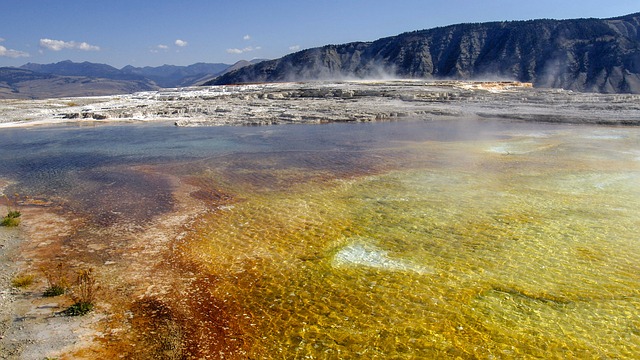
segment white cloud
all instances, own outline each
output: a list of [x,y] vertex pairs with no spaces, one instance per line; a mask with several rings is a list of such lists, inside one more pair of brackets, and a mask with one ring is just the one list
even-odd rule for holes
[[231,48],[233,49],[227,49],[226,52],[230,54],[239,54],[243,53],[243,50],[235,48]]
[[180,39],[178,39],[175,41],[175,45],[180,47],[184,47],[188,45],[188,42],[185,41]]
[[163,44],[160,44],[150,49],[151,54],[152,53],[158,53],[161,51],[162,51],[166,52],[169,48],[169,46]]
[[240,54],[253,51],[259,50],[262,48],[258,46],[259,47],[246,47],[242,49],[235,48],[227,49],[226,52],[230,54]]
[[4,42],[6,40],[4,38],[0,37],[0,42]]
[[300,49],[300,45],[292,45],[294,46],[290,46],[289,49],[289,50],[294,51],[296,51]]
[[28,53],[16,50],[8,49],[3,46],[0,46],[0,57],[7,57],[14,58],[25,57],[29,57]]
[[246,34],[243,38],[243,40],[250,40],[251,38],[251,36],[247,34],[247,36]]
[[40,46],[54,51],[59,51],[65,48],[71,47],[69,44],[63,41],[59,40],[48,39],[44,38],[46,39],[40,39]]
[[43,38],[44,39],[40,39],[40,47],[48,49],[54,51],[59,51],[65,49],[73,49],[85,51],[99,51],[100,47],[83,42],[79,43],[74,41],[66,41]]
[[76,47],[77,49],[85,51],[98,51],[101,49],[97,46],[91,45],[85,42],[83,42],[76,45]]

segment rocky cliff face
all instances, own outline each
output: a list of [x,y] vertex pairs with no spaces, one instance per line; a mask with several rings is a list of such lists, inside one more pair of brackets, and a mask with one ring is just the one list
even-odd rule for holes
[[618,18],[604,19],[543,20],[462,24],[407,33],[374,41],[325,46],[297,52],[275,60],[267,61],[226,74],[206,84],[206,85],[256,82],[273,82],[331,78],[357,78],[390,76],[406,78],[473,79],[506,79],[532,83],[537,87],[550,87],[581,91],[611,93],[640,93],[640,12]]

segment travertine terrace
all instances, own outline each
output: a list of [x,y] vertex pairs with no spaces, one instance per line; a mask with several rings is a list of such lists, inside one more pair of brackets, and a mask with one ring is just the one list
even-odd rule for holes
[[150,121],[159,120],[172,121],[181,126],[254,125],[356,121],[396,120],[404,118],[418,118],[428,120],[467,118],[490,118],[531,121],[574,123],[621,124],[629,125],[640,123],[640,95],[579,93],[554,89],[535,89],[529,83],[478,81],[472,82],[452,81],[399,80],[363,80],[357,81],[258,84],[179,88],[114,96],[54,99],[46,100],[0,100],[0,126],[15,126],[74,121]]

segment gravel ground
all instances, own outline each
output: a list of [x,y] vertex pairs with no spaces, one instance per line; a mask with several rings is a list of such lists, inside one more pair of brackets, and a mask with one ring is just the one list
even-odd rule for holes
[[11,259],[20,241],[18,231],[14,229],[8,229],[0,227],[0,358],[5,359],[9,359],[11,354],[18,354],[17,344],[12,344],[8,339],[8,333],[14,321],[14,308],[18,292],[11,285],[11,280],[15,274],[16,268],[15,264]]
[[101,315],[96,312],[83,317],[68,317],[60,314],[67,306],[67,299],[63,297],[51,298],[44,298],[42,294],[45,284],[41,276],[34,274],[37,281],[23,289],[14,288],[11,284],[11,280],[20,274],[20,269],[28,268],[21,254],[21,248],[27,241],[20,227],[14,228],[0,227],[0,359],[37,359],[56,358],[60,355],[91,341],[96,334],[92,326],[99,320]]

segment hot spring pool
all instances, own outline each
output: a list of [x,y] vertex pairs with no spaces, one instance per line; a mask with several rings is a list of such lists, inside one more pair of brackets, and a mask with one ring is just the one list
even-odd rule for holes
[[135,166],[151,165],[180,178],[198,176],[234,197],[203,216],[177,247],[217,281],[206,290],[215,300],[234,304],[239,350],[249,358],[397,358],[639,358],[640,350],[640,129],[499,122],[410,121],[404,122],[256,127],[181,128],[153,125],[13,129],[0,131],[1,177],[15,183],[5,191],[64,200],[88,214],[119,206],[118,199],[106,199],[95,209],[100,186],[120,181],[123,193],[145,197],[126,205],[131,213],[154,206],[154,212],[142,212],[137,222],[174,208],[159,203],[172,201],[169,184],[136,175]]

